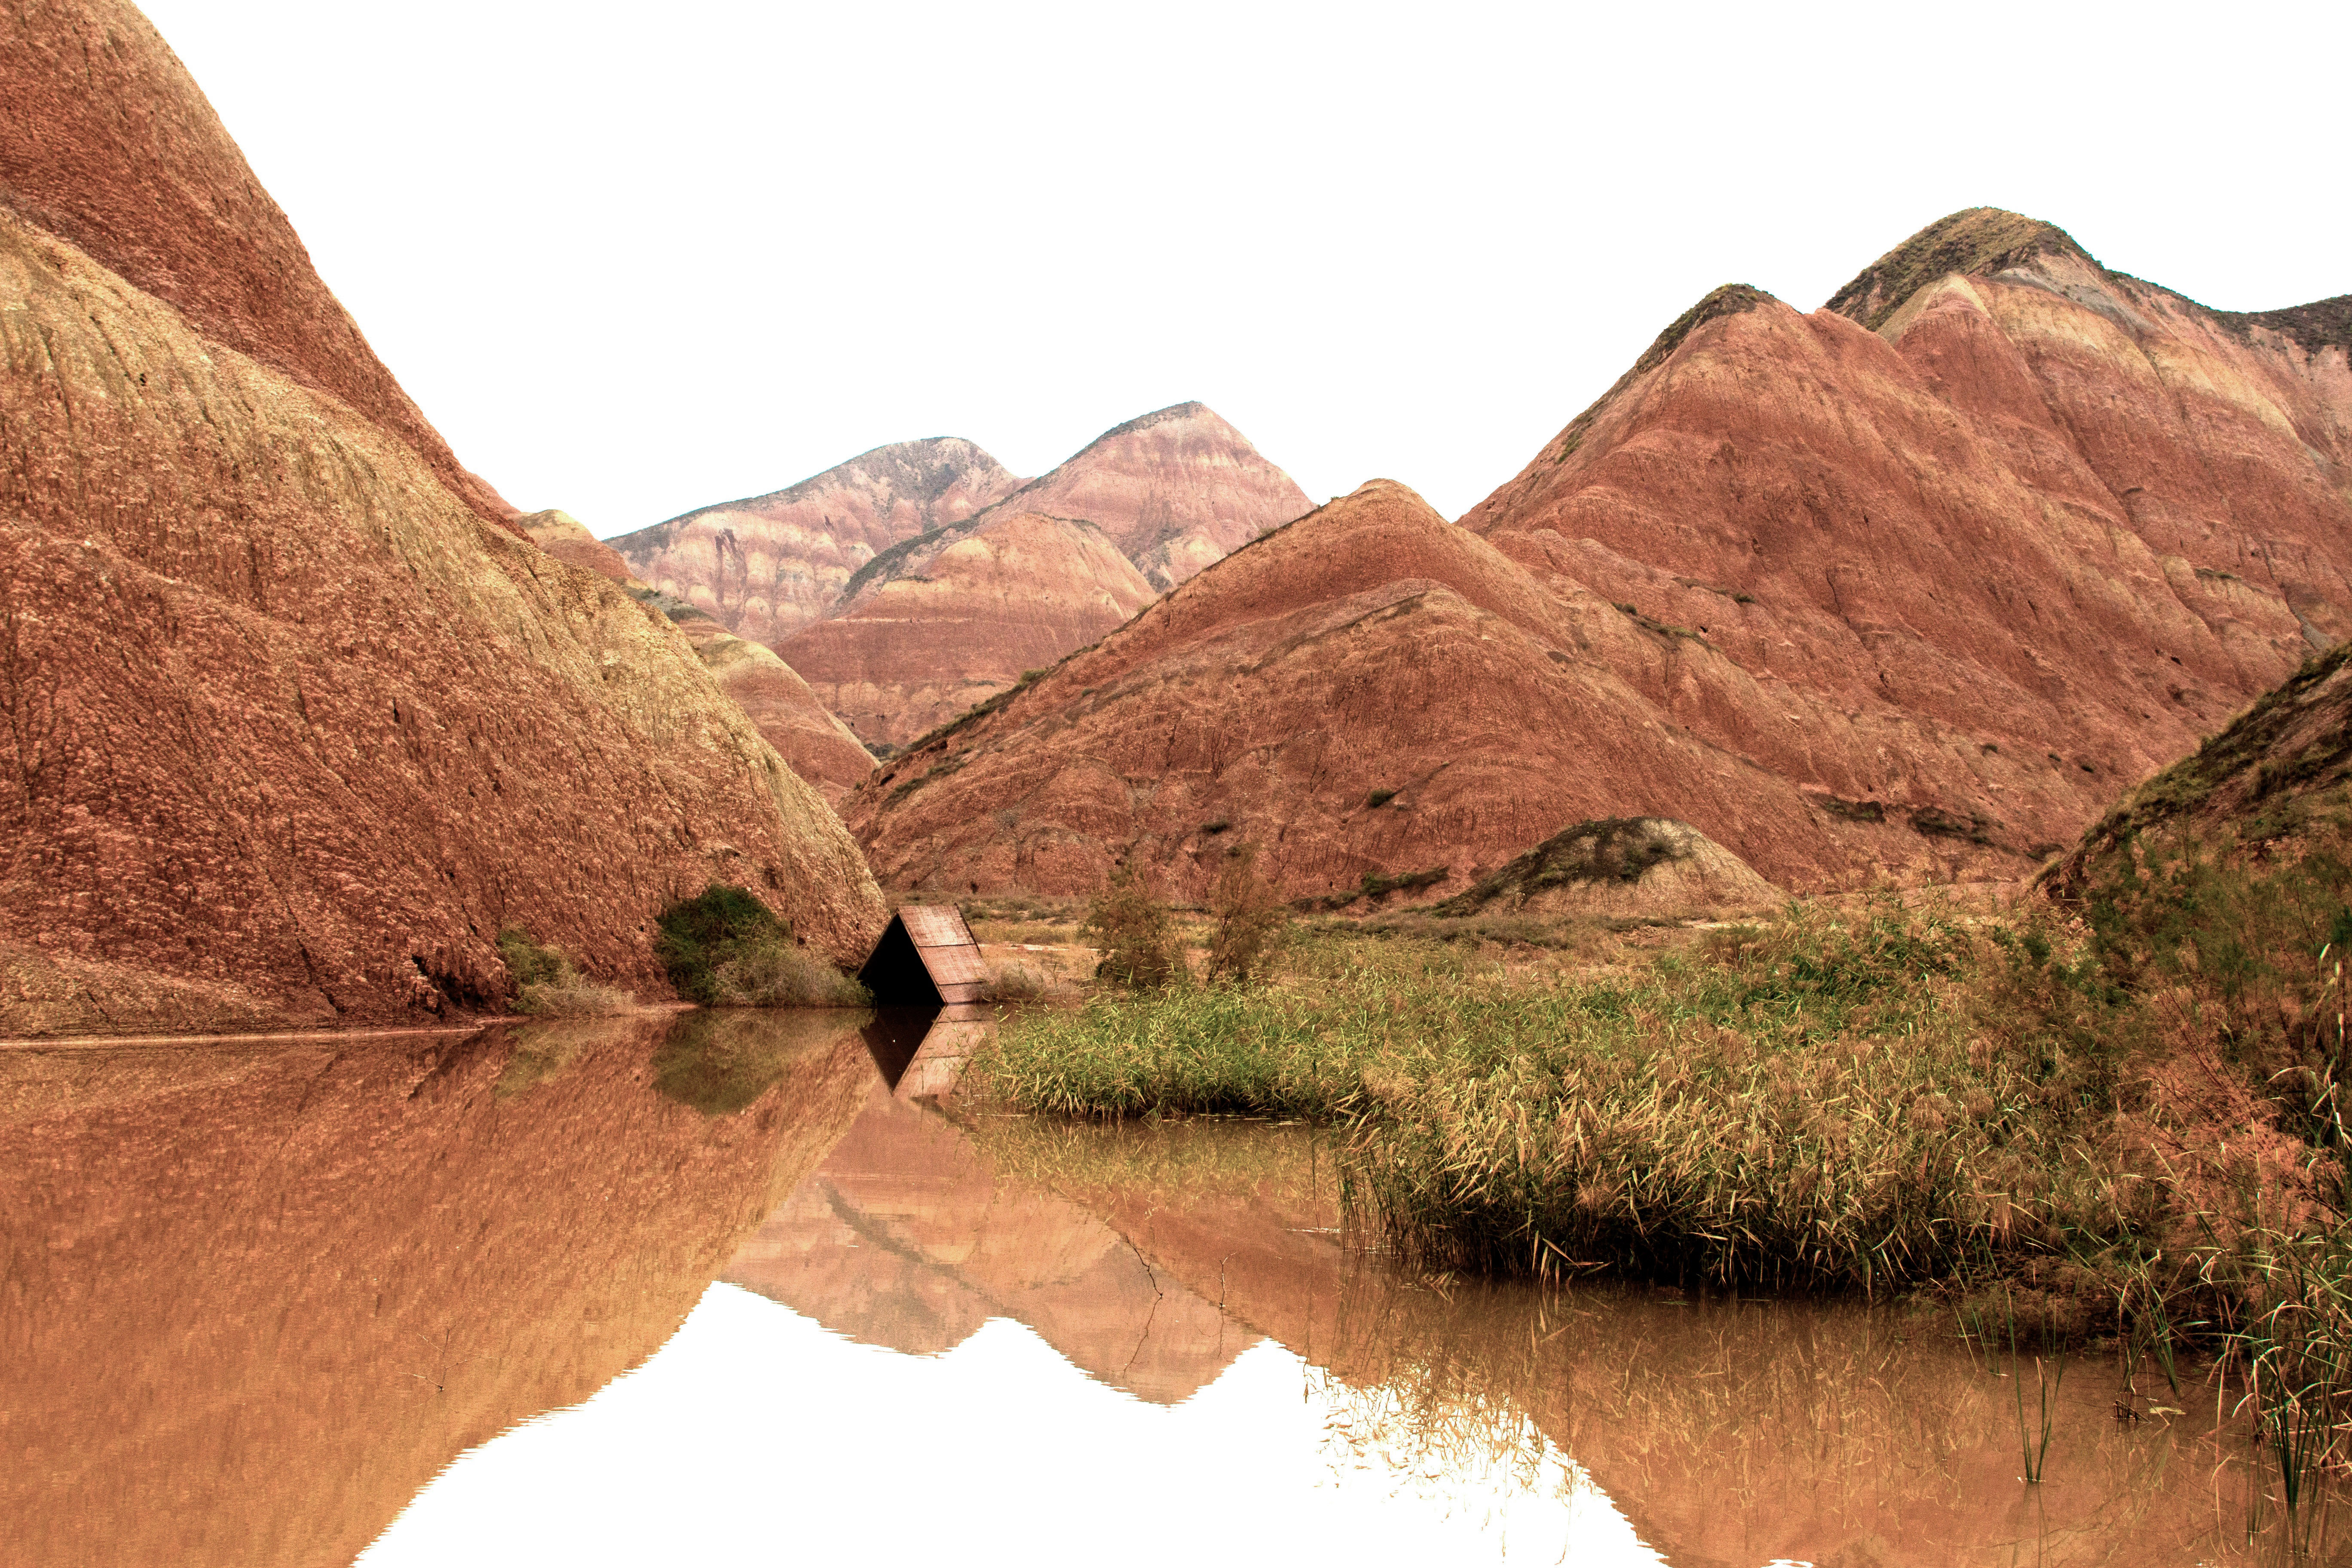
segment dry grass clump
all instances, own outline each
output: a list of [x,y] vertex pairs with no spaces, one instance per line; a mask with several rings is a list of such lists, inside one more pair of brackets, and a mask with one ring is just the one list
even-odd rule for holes
[[1240,983],[1263,978],[1282,951],[1290,925],[1290,909],[1271,882],[1256,868],[1260,847],[1255,841],[1244,841],[1230,852],[1211,894],[1208,908],[1212,931],[1206,955],[1209,977]]
[[709,985],[713,1005],[754,1007],[861,1007],[870,1005],[871,997],[864,987],[826,963],[779,940],[747,944],[715,967]]
[[624,989],[601,984],[580,974],[561,950],[539,944],[521,928],[506,928],[498,937],[499,951],[519,989],[513,1006],[517,1012],[536,1016],[571,1017],[609,1015],[633,1010],[637,1005],[635,995]]
[[1132,991],[1157,991],[1191,980],[1190,971],[1168,906],[1151,896],[1134,867],[1121,867],[1090,903],[1083,930],[1087,940],[1099,951],[1097,979]]

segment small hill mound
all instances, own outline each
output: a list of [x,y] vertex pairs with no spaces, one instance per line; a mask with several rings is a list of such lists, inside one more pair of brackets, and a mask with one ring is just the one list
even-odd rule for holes
[[1753,913],[1773,910],[1787,897],[1742,861],[1688,824],[1660,817],[1592,819],[1569,826],[1432,910],[1432,913],[1462,916],[1490,913],[1624,917]]

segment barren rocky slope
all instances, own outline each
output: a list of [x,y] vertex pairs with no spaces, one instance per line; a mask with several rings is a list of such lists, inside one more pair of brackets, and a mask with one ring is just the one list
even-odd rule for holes
[[854,734],[821,702],[804,680],[767,647],[730,635],[709,613],[650,588],[631,572],[625,560],[565,511],[548,510],[519,519],[528,534],[551,555],[618,584],[636,598],[667,615],[686,637],[727,698],[736,703],[792,770],[834,805],[871,770],[873,757]]
[[656,590],[701,607],[728,630],[751,641],[772,643],[823,615],[852,575],[882,551],[962,520],[1018,488],[1023,483],[975,444],[957,437],[938,437],[884,446],[779,491],[700,509],[609,542],[636,575]]
[[[5,100],[62,103],[86,92],[84,52],[107,73],[109,122],[145,131],[84,146],[68,140],[73,118],[7,145],[7,191],[173,191],[182,209],[251,217],[195,235],[72,222],[88,253],[9,195],[0,232],[0,1034],[399,1020],[497,1003],[511,991],[493,938],[511,923],[565,948],[592,973],[658,993],[646,926],[654,910],[715,878],[753,886],[829,954],[856,955],[883,918],[878,895],[839,822],[719,689],[678,630],[611,584],[558,562],[485,510],[386,375],[341,392],[304,378],[312,363],[357,374],[349,331],[187,75],[135,11],[93,0],[12,18]],[[187,292],[184,275],[235,291],[244,266],[254,312],[206,334],[207,296]],[[192,304],[167,304],[116,268],[152,272]]]
[[2015,875],[2072,837],[2112,799],[2352,626],[2352,385],[2341,311],[2329,305],[2231,317],[2103,268],[2049,225],[1979,208],[1923,230],[1809,317],[1744,287],[1720,289],[1670,327],[1616,386],[1454,531],[1378,485],[1213,568],[1118,635],[875,778],[845,809],[885,879],[952,888],[1078,889],[1131,854],[1175,890],[1198,892],[1225,836],[1262,838],[1283,885],[1297,894],[1446,867],[1443,893],[1577,819],[1654,815],[1685,820],[1783,887],[1803,891],[1873,876]]
[[12,6],[0,28],[0,204],[93,258],[135,288],[173,307],[198,333],[337,400],[410,448],[441,483],[486,521],[509,525],[516,510],[457,462],[312,269],[307,251],[176,59],[143,16],[120,0],[37,1]]
[[835,616],[806,627],[779,644],[777,650],[810,684],[822,702],[868,742],[898,747],[1066,654],[1114,630],[1153,599],[1156,592],[1104,533],[1091,523],[1022,511],[995,521],[932,556],[920,575],[898,576],[862,595]]

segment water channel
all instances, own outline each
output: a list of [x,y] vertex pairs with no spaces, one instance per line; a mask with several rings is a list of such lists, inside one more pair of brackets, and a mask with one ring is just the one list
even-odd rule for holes
[[49,1565],[640,1563],[981,1561],[1676,1564],[2174,1564],[2352,1561],[2332,1497],[2284,1516],[2241,1418],[2202,1381],[2137,1403],[2180,1412],[2119,1420],[2115,1357],[2077,1357],[2062,1384],[2042,1484],[2021,1482],[2016,1384],[1930,1314],[1597,1285],[1563,1289],[1400,1277],[1343,1234],[1329,1148],[1308,1128],[1206,1121],[1102,1129],[994,1114],[918,1094],[985,1024],[814,1013],[695,1014],[456,1034],[17,1047],[0,1051],[0,1563]]

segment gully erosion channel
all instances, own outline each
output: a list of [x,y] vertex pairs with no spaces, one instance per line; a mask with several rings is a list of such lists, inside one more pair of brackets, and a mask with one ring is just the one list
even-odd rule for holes
[[[2174,1563],[2340,1560],[2333,1500],[2285,1515],[2227,1391],[2189,1374],[2118,1418],[2116,1357],[2078,1354],[2064,1372],[1969,1345],[1945,1319],[1863,1305],[1400,1277],[1343,1230],[1331,1147],[1303,1127],[1206,1121],[1108,1128],[992,1114],[937,1093],[989,1023],[950,1014],[702,1013],[439,1034],[0,1050],[2,1561],[51,1565],[937,1561],[1765,1563]],[[2020,1444],[2043,1440],[2043,1479],[2024,1483]]]

